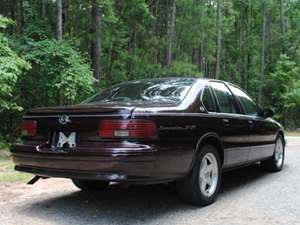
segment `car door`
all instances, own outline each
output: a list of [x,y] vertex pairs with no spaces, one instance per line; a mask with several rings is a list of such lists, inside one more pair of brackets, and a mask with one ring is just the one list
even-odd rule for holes
[[225,154],[225,163],[224,167],[229,167],[234,166],[245,163],[249,160],[250,145],[249,140],[249,125],[247,120],[241,114],[241,110],[238,103],[233,95],[227,86],[222,82],[215,81],[211,81],[210,84],[214,94],[217,103],[218,109],[217,113],[222,125],[220,132],[221,138],[223,142]]
[[261,159],[266,158],[272,155],[274,150],[276,130],[272,122],[267,119],[263,118],[263,113],[259,106],[255,102],[246,92],[237,87],[233,85],[229,85],[231,91],[235,95],[239,102],[242,108],[244,114],[249,124],[250,128],[249,137],[249,141],[251,142],[251,146],[249,158],[252,162],[253,161]]

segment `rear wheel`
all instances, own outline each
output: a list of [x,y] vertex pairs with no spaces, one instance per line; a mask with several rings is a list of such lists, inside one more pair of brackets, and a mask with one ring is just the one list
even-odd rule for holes
[[78,188],[84,191],[97,190],[99,190],[107,188],[109,184],[109,182],[103,181],[86,180],[78,179],[72,179],[73,184]]
[[182,180],[177,182],[176,187],[177,192],[182,199],[190,203],[197,205],[203,206],[208,205],[212,203],[216,200],[220,187],[221,179],[221,165],[220,158],[219,154],[214,146],[210,145],[206,145],[201,148],[195,165],[190,174]]
[[276,140],[276,142],[273,156],[269,159],[261,162],[262,167],[270,171],[275,172],[281,171],[284,163],[285,153],[283,137],[280,135],[279,135]]

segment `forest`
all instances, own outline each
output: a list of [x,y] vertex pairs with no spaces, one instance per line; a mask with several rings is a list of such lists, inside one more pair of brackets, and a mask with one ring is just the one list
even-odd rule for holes
[[157,77],[174,76],[209,77],[228,81],[240,86],[250,94],[263,106],[272,108],[276,113],[275,118],[282,123],[286,129],[293,130],[300,126],[300,0],[85,0],[0,0],[0,141],[12,141],[18,138],[18,125],[27,109],[38,107],[79,103],[89,96],[113,84],[128,80]]

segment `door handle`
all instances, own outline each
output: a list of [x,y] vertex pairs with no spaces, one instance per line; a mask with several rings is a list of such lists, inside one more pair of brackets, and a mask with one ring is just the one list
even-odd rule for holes
[[222,119],[222,121],[225,126],[229,126],[230,124],[230,123],[229,119]]
[[253,127],[254,125],[254,121],[252,120],[248,120],[248,125],[249,123],[250,127]]

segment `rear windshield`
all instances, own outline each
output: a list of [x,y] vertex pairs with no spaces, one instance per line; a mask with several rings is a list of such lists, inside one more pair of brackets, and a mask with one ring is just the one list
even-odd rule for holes
[[97,94],[84,102],[85,104],[94,103],[116,102],[129,103],[143,103],[148,102],[171,103],[178,103],[183,100],[185,96],[190,89],[195,80],[191,78],[181,78],[179,79],[157,79],[141,80],[122,83],[118,85],[113,86],[106,90],[101,93]]

